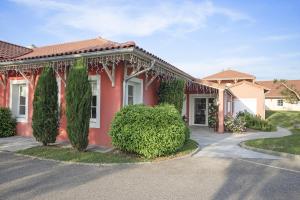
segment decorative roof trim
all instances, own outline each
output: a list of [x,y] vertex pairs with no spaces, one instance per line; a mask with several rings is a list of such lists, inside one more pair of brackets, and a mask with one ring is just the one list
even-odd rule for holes
[[152,59],[153,60],[157,60],[155,65],[165,70],[175,74],[177,76],[188,81],[193,81],[194,79],[193,77],[179,69],[156,56],[148,52],[141,48],[135,47],[128,47],[126,48],[112,49],[108,50],[104,50],[92,52],[85,52],[76,54],[66,55],[49,56],[38,58],[13,61],[0,62],[0,71],[2,69],[1,68],[5,68],[11,66],[26,65],[42,63],[49,62],[61,61],[65,60],[69,60],[81,57],[87,57],[87,58],[100,56],[112,56],[129,55],[131,54],[136,56],[145,61],[150,63]]

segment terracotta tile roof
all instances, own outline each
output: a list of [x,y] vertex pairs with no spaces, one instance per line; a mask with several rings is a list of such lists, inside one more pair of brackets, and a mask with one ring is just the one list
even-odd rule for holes
[[196,82],[203,85],[217,89],[224,89],[226,88],[225,85],[223,85],[209,81],[201,79],[197,79]]
[[205,80],[225,80],[242,79],[255,79],[255,76],[245,73],[240,72],[233,70],[226,70],[221,72],[202,78]]
[[252,85],[250,86],[257,87],[265,90],[263,91],[266,92],[270,91],[270,88],[267,87],[259,84],[255,82],[254,83],[249,81],[244,81],[246,80],[242,81],[241,81],[235,84],[233,84],[227,87],[230,88],[231,88],[245,84]]
[[34,48],[32,49],[33,51],[25,55],[20,56],[16,58],[4,61],[8,61],[25,60],[39,58],[51,57],[67,55],[74,54],[91,52],[98,51],[108,50],[113,49],[117,49],[131,47],[135,46],[135,42],[130,42],[120,43],[114,42],[98,37],[97,38],[86,40],[65,43],[46,46]]
[[21,46],[6,42],[0,40],[0,61],[3,60],[12,59],[23,55],[28,53],[32,52],[32,49],[31,49]]
[[20,55],[17,57],[0,59],[0,63],[7,62],[12,62],[22,60],[29,60],[43,58],[48,58],[60,56],[76,54],[93,52],[109,50],[127,48],[133,47],[141,52],[153,57],[163,63],[167,64],[168,67],[177,72],[187,77],[192,80],[195,78],[181,70],[151,53],[137,46],[134,41],[130,41],[123,43],[119,43],[115,42],[99,37],[87,40],[85,40],[58,44],[46,46],[38,47],[31,49],[30,48],[31,52],[24,55]]
[[[285,88],[282,84],[278,83],[274,83],[273,81],[257,81],[257,83],[265,87],[270,88],[270,90],[267,94],[266,92],[266,97],[268,98],[283,97],[283,94],[282,96],[281,91]],[[300,92],[300,80],[287,80],[286,84],[289,86],[294,86],[298,92],[299,90]]]

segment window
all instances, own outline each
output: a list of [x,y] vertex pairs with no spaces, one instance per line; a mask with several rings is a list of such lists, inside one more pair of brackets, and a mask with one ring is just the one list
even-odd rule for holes
[[128,105],[133,105],[134,103],[134,85],[128,85]]
[[126,105],[140,104],[143,103],[143,80],[141,79],[133,78],[128,81],[127,86],[126,101]]
[[283,101],[284,100],[281,99],[277,100],[277,106],[283,106]]
[[26,81],[24,80],[13,80],[12,82],[11,80],[10,91],[10,107],[12,111],[13,116],[17,118],[15,119],[19,122],[27,122],[28,108],[28,85]]
[[97,75],[93,75],[95,76],[90,76],[89,79],[91,86],[92,93],[91,108],[90,127],[93,128],[100,128],[100,77]]

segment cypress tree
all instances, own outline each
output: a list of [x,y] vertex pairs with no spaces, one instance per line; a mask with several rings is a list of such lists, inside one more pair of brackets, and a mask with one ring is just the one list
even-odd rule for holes
[[32,124],[33,134],[37,141],[41,142],[45,145],[50,143],[54,143],[58,134],[59,120],[58,92],[57,82],[56,79],[55,74],[53,69],[47,66],[46,66],[41,74],[36,87],[34,97],[33,105],[33,109]]
[[167,103],[175,106],[179,112],[180,113],[182,112],[182,108],[184,99],[184,94],[185,82],[182,80],[170,80],[168,81],[162,81],[160,84],[159,90],[158,93],[159,99],[159,103]]
[[67,126],[67,130],[68,136],[72,146],[79,151],[84,151],[88,144],[88,138],[90,117],[91,107],[90,109],[91,103],[91,99],[92,95],[91,88],[88,78],[87,68],[83,63],[83,59],[77,59],[74,65],[70,70],[67,80],[66,95],[66,106]]

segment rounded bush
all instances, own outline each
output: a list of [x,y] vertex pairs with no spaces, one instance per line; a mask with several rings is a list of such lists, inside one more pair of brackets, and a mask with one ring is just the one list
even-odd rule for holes
[[131,105],[123,108],[116,114],[111,126],[110,134],[112,138],[112,144],[116,147],[124,151],[135,153],[147,158],[153,158],[170,154],[175,152],[183,146],[186,137],[188,138],[189,132],[177,109],[173,106],[165,104],[154,107],[150,107],[142,105]]
[[7,137],[14,136],[16,133],[16,121],[12,116],[12,115],[11,111],[7,108],[0,108],[0,137]]

